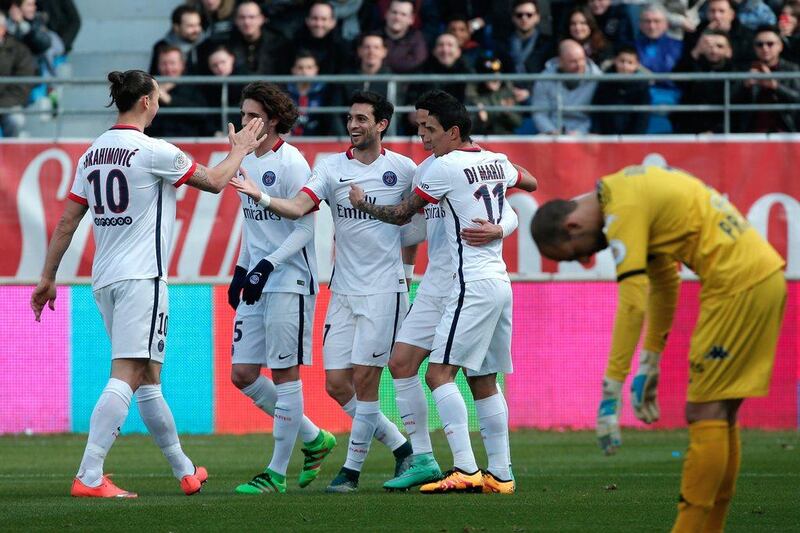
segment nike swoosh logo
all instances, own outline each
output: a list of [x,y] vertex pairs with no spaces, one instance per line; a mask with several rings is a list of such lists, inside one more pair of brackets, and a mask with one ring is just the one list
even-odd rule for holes
[[356,178],[351,178],[347,179],[339,178],[339,182],[341,183],[345,183],[351,181],[352,181]]
[[286,354],[284,355],[279,355],[278,358],[279,360],[283,360],[293,356],[295,354]]
[[382,356],[386,354],[387,353],[386,351],[379,354],[377,354],[373,353],[372,356],[373,358],[377,358]]
[[362,446],[367,444],[367,442],[359,442],[351,441],[351,445],[356,446]]

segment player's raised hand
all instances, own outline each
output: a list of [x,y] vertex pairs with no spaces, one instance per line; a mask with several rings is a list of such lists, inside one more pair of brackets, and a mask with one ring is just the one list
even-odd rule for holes
[[471,221],[479,225],[475,227],[465,227],[461,232],[461,236],[468,245],[475,246],[480,246],[491,242],[503,238],[503,230],[501,226],[490,222],[484,219],[476,218]]
[[657,397],[657,388],[659,377],[659,369],[660,353],[647,350],[641,350],[638,369],[631,385],[631,400],[635,415],[638,419],[648,424],[658,421],[660,414]]
[[602,400],[599,406],[596,427],[596,432],[598,443],[600,447],[606,455],[613,455],[622,444],[621,434],[618,417],[621,405],[621,398],[622,382],[605,377],[603,383],[603,393]]
[[230,181],[230,185],[238,192],[242,193],[250,197],[257,202],[260,200],[262,194],[260,190],[253,180],[250,177],[247,171],[242,166],[239,169],[240,178],[235,178]]
[[356,207],[365,201],[365,193],[363,189],[357,185],[352,184],[349,194],[349,198],[351,205]]
[[55,302],[57,294],[55,283],[47,280],[41,280],[31,295],[31,300],[30,304],[35,316],[35,320],[40,323],[41,319],[41,314],[46,304],[51,310],[55,311]]
[[259,133],[263,130],[264,122],[260,117],[251,120],[240,130],[236,133],[232,123],[228,123],[228,138],[232,149],[240,149],[247,153],[254,151],[268,135],[266,133],[259,137]]

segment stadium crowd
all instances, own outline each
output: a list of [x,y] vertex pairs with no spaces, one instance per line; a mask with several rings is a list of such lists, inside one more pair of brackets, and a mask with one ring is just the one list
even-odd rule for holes
[[[189,0],[173,10],[165,36],[154,44],[148,71],[158,76],[229,75],[403,74],[418,73],[431,74],[431,82],[399,86],[395,104],[412,104],[424,90],[443,89],[478,109],[474,117],[479,134],[588,134],[723,133],[724,113],[564,112],[557,121],[555,106],[676,104],[695,105],[723,105],[722,81],[655,82],[540,81],[532,84],[500,82],[466,83],[446,80],[447,74],[538,73],[626,73],[794,72],[800,70],[800,0],[637,0],[621,2],[609,0],[468,0]],[[2,0],[0,18],[0,76],[52,75],[69,50],[81,23],[72,0]],[[800,79],[762,80],[731,83],[732,104],[800,104]],[[356,88],[386,93],[387,83],[328,84],[318,82],[288,84],[285,88],[297,105],[306,108],[343,105]],[[163,114],[148,133],[159,136],[208,136],[222,133],[220,116]],[[215,107],[223,101],[220,85],[163,84],[161,105],[165,107]],[[794,110],[731,113],[733,132],[797,132]],[[345,135],[343,117],[304,111],[292,133],[296,135]],[[29,87],[0,85],[0,108],[18,108],[48,94],[44,86],[31,97]],[[510,111],[485,111],[484,107],[518,104],[551,108],[528,115]],[[0,117],[4,136],[15,136],[20,124],[10,113]],[[243,86],[228,85],[226,99],[235,108]],[[410,116],[399,132],[411,134],[416,130]]]

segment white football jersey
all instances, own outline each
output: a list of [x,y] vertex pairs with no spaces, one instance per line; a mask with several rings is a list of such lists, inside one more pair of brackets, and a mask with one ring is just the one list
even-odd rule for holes
[[[283,198],[293,198],[307,182],[311,173],[309,165],[297,148],[280,139],[272,149],[258,158],[253,152],[244,158],[242,165],[261,190],[268,195]],[[237,264],[251,270],[258,262],[278,249],[294,230],[298,222],[284,218],[261,207],[247,195],[240,193],[244,218],[242,229],[242,246]],[[270,275],[264,288],[264,292],[286,292],[310,295],[318,293],[316,256],[313,237],[302,250],[276,266]],[[309,219],[313,229],[313,212],[302,218]]]
[[311,180],[303,189],[317,204],[325,199],[330,206],[335,230],[335,248],[334,267],[331,277],[331,291],[345,295],[366,295],[407,291],[400,250],[400,227],[382,222],[352,206],[349,200],[350,184],[356,184],[363,188],[370,202],[380,205],[395,205],[408,195],[416,165],[411,159],[388,150],[383,150],[378,158],[370,165],[363,164],[353,156],[351,148],[344,153],[333,155],[320,161],[312,174]]
[[506,204],[505,197],[506,189],[517,184],[519,173],[505,155],[475,148],[455,150],[436,159],[422,176],[414,192],[435,206],[443,205],[447,213],[445,220],[450,250],[451,272],[456,273],[459,281],[465,282],[491,278],[509,280],[505,264],[502,257],[502,240],[496,240],[480,246],[471,246],[462,240],[460,234],[462,228],[478,226],[471,220],[479,218],[497,224],[511,207]]
[[[427,267],[416,293],[437,297],[444,297],[450,294],[453,283],[453,266],[445,222],[446,214],[445,206],[440,204],[428,204],[424,209],[426,224],[426,234],[428,261]],[[435,160],[435,156],[431,155],[418,166],[413,179],[413,186],[416,187],[419,183],[421,178]]]
[[176,188],[190,178],[197,165],[177,147],[165,141],[149,137],[132,125],[116,125],[98,137],[79,160],[69,198],[88,207],[92,222],[96,249],[92,266],[93,288],[98,289],[118,281],[131,279],[166,278],[176,213]]

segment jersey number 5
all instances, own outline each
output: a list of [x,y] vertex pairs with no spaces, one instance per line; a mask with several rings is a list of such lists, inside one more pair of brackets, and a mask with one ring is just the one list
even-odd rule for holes
[[[106,200],[108,207],[112,213],[122,213],[127,209],[129,202],[129,190],[126,177],[122,171],[118,169],[112,169],[108,174],[105,184],[106,194]],[[105,214],[105,208],[101,194],[100,173],[100,169],[92,171],[88,176],[87,180],[93,187],[93,192],[95,200],[94,210],[96,214],[100,215]],[[115,193],[115,188],[117,189],[118,197]]]
[[[502,217],[502,213],[504,204],[504,197],[505,189],[502,183],[497,183],[490,193],[488,186],[484,183],[475,191],[474,196],[477,200],[483,199],[487,212],[487,218],[490,223],[495,224],[499,223]],[[498,216],[495,221],[494,216],[492,197],[497,198]]]

